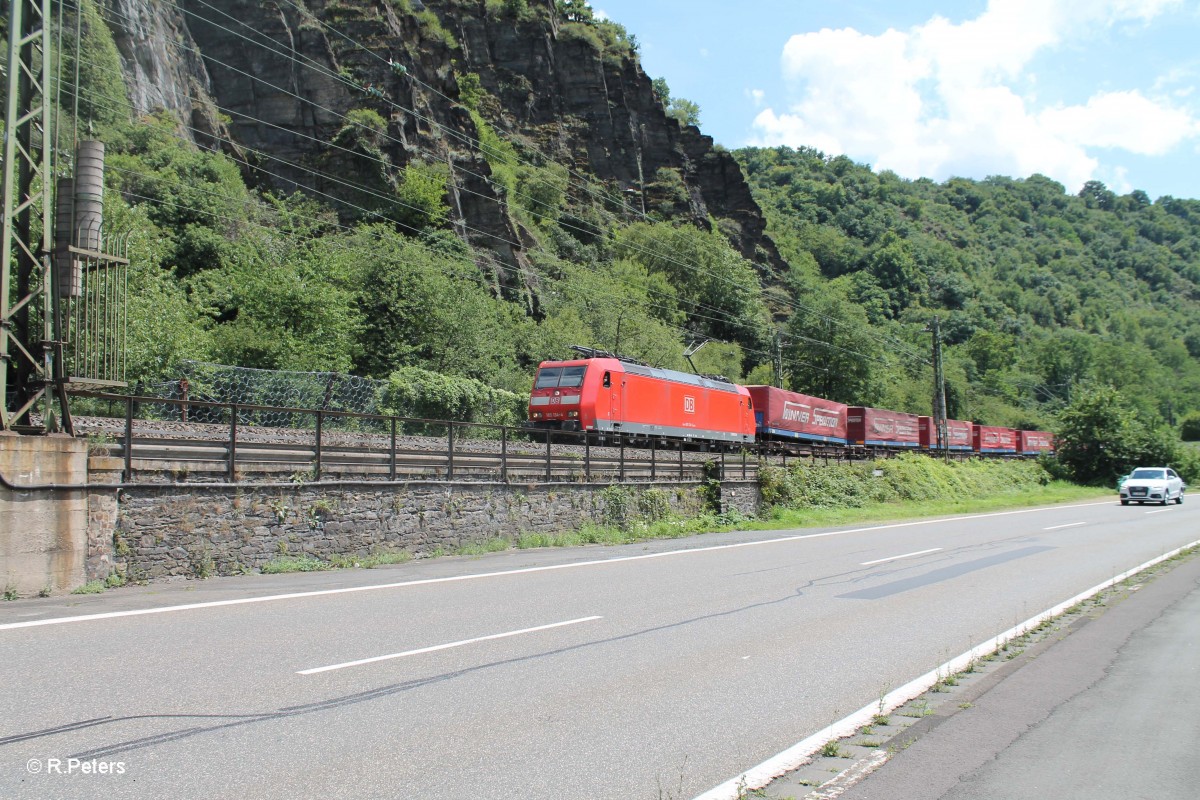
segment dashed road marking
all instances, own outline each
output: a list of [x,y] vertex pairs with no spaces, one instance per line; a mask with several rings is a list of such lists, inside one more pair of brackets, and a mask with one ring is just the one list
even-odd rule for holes
[[511,637],[602,619],[602,616],[591,616],[565,621],[484,636],[396,653],[378,656],[298,671],[298,675],[310,675],[383,661],[396,659],[460,647],[471,644]]

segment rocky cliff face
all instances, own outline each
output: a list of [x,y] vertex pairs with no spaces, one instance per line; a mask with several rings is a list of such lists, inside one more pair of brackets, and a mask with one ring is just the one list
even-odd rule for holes
[[[398,182],[398,171],[413,161],[449,165],[451,220],[461,237],[494,253],[497,263],[524,268],[533,239],[506,207],[477,141],[481,133],[459,94],[459,79],[475,73],[488,101],[476,110],[524,155],[549,158],[588,180],[572,179],[570,193],[577,197],[603,189],[609,210],[632,220],[648,210],[672,217],[685,215],[706,228],[713,219],[738,250],[759,265],[767,279],[783,266],[737,163],[694,127],[682,127],[667,115],[632,52],[608,46],[583,23],[562,19],[551,0],[530,0],[521,13],[487,0],[271,0],[181,0],[177,5],[157,0],[113,0],[124,24],[113,25],[136,109],[143,112],[162,107],[173,111],[201,144],[215,142],[242,161],[249,179],[285,192],[297,189],[338,199],[346,217],[369,217]],[[386,130],[367,138],[347,129],[346,113],[367,108],[386,120]],[[513,288],[514,269],[496,269],[497,283]]]
[[183,13],[175,5],[157,0],[112,0],[109,19],[114,39],[121,56],[131,103],[138,114],[148,114],[160,110],[168,110],[183,124],[185,134],[197,142],[211,143],[227,136],[211,94],[211,81],[204,62],[188,32]]

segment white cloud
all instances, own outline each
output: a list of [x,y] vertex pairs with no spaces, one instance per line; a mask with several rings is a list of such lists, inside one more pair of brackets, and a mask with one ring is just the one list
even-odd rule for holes
[[1044,127],[1066,141],[1086,146],[1124,149],[1137,154],[1154,156],[1166,153],[1187,138],[1197,134],[1196,123],[1187,112],[1151,101],[1136,91],[1097,93],[1083,105],[1053,108],[1039,113],[1038,118]]
[[979,17],[957,24],[939,16],[909,30],[867,35],[848,28],[793,35],[782,52],[782,74],[797,91],[797,101],[783,111],[765,107],[754,119],[754,145],[807,145],[831,154],[844,153],[908,177],[931,177],[1047,174],[1073,189],[1097,175],[1101,165],[1087,148],[1114,148],[1145,155],[1159,155],[1200,133],[1197,119],[1168,100],[1151,98],[1136,90],[1095,93],[1085,104],[1039,108],[1032,90],[1037,78],[1027,71],[1032,60],[1042,52],[1118,24],[1146,24],[1181,0],[992,0]]
[[765,92],[761,89],[746,89],[745,94],[752,102],[755,107],[761,107],[765,99]]

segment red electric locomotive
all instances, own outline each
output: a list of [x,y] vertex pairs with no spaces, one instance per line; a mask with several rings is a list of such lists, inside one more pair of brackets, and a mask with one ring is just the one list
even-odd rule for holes
[[[946,419],[946,448],[951,451],[963,451],[968,452],[972,450],[972,443],[973,423],[966,421]],[[920,448],[925,449],[937,449],[937,433],[933,418],[929,416],[919,416],[918,421],[918,433]]]
[[608,432],[743,444],[754,442],[755,428],[752,402],[748,391],[743,387],[721,379],[656,368],[602,351],[576,347],[584,358],[564,361],[549,361],[540,363],[529,403],[529,416],[532,426],[559,430]]

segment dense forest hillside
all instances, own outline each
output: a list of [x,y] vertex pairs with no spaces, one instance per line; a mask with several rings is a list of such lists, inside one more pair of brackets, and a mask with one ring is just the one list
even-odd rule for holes
[[63,128],[107,144],[107,222],[131,236],[130,382],[145,385],[175,377],[184,358],[264,368],[350,372],[378,378],[417,368],[523,393],[539,359],[566,356],[574,343],[615,349],[663,366],[685,368],[684,345],[707,339],[695,366],[752,383],[781,379],[794,390],[928,414],[932,397],[931,320],[937,315],[946,348],[949,411],[956,417],[1023,427],[1056,426],[1063,408],[1107,385],[1119,390],[1115,407],[1156,427],[1200,410],[1200,201],[1114,194],[1095,182],[1076,195],[1048,178],[912,181],[808,149],[749,149],[730,154],[694,127],[696,107],[641,71],[636,39],[615,21],[598,19],[584,0],[285,0],[272,4],[232,0],[79,0],[63,28]]
[[1118,388],[1146,413],[1173,420],[1198,407],[1200,362],[1200,201],[1164,197],[1153,203],[1141,190],[1120,196],[1091,181],[1075,196],[1045,176],[1016,179],[910,181],[812,150],[781,148],[737,152],[770,220],[769,232],[791,266],[791,285],[800,301],[818,308],[848,308],[875,333],[866,336],[847,326],[843,340],[822,335],[822,322],[802,313],[792,317],[793,348],[812,357],[810,364],[796,367],[791,379],[799,386],[827,384],[834,393],[886,397],[897,385],[886,364],[864,374],[852,372],[853,356],[811,340],[815,338],[880,357],[904,352],[891,339],[907,339],[917,348],[923,327],[937,314],[948,350],[951,414],[1009,423],[1032,422],[1070,401],[1073,391],[1101,382]]

